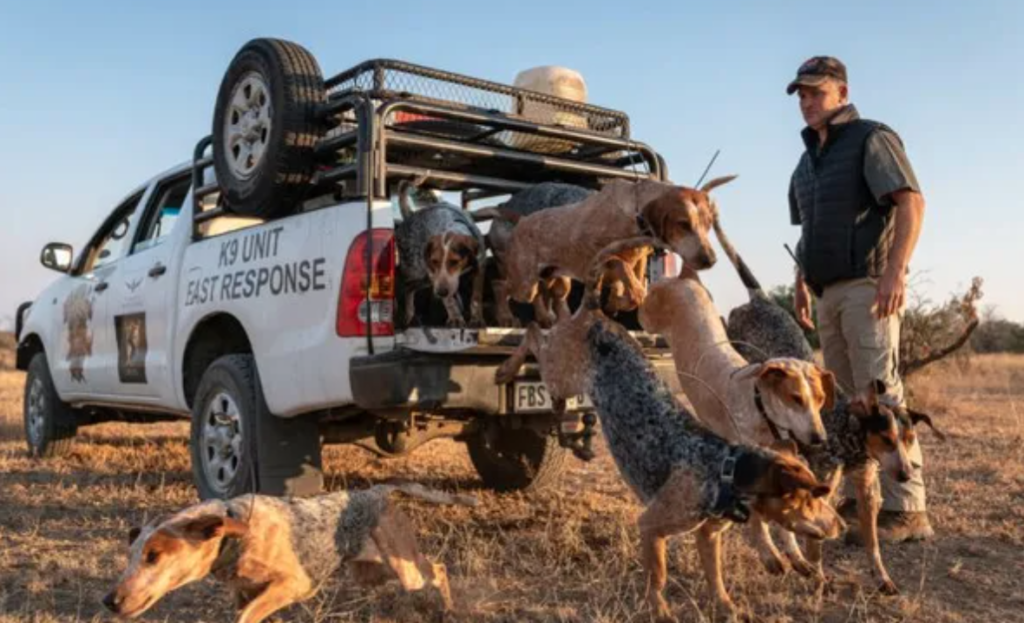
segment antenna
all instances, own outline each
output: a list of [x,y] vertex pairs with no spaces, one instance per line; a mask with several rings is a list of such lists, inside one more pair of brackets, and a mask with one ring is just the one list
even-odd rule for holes
[[719,155],[721,150],[719,148],[714,154],[711,159],[697,183],[695,184],[694,188],[699,188],[701,183],[708,173]]

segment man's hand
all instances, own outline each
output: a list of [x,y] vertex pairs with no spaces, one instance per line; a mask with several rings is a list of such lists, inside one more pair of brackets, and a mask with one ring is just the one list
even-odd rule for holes
[[798,323],[805,329],[812,332],[815,328],[811,315],[811,295],[801,276],[798,276],[795,284],[794,295],[794,309]]
[[875,314],[877,318],[882,319],[899,312],[904,307],[906,292],[906,283],[905,270],[899,270],[894,267],[886,270],[878,285],[878,290],[875,303]]

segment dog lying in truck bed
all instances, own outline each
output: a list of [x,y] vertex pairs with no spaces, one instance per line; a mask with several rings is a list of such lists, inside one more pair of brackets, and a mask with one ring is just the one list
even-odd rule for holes
[[[601,191],[573,204],[547,209],[522,218],[513,230],[507,254],[507,295],[518,302],[529,303],[538,295],[540,282],[556,275],[585,281],[598,252],[617,241],[646,235],[666,248],[679,254],[692,267],[698,270],[712,267],[716,258],[707,235],[714,219],[715,207],[708,194],[713,189],[735,178],[731,176],[712,180],[699,190],[648,180],[633,182],[617,180],[608,183]],[[634,247],[622,247],[618,255],[634,256],[639,251]],[[608,255],[607,261],[618,256]]]
[[211,574],[233,590],[240,623],[257,623],[285,607],[313,596],[323,582],[345,564],[358,582],[373,583],[396,577],[404,589],[413,591],[431,587],[437,590],[447,611],[452,605],[445,566],[428,561],[419,551],[410,519],[389,500],[395,490],[433,503],[475,505],[475,498],[431,490],[417,484],[379,485],[363,491],[344,491],[308,498],[282,498],[260,495],[245,495],[227,501],[211,500],[187,508],[172,516],[159,518],[131,531],[129,564],[116,586],[102,601],[112,612],[130,617],[141,615],[167,593]]

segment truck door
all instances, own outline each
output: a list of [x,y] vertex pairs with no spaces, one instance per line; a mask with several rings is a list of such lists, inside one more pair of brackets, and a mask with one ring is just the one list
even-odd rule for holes
[[188,228],[188,223],[179,222],[179,214],[182,210],[191,185],[190,172],[185,171],[158,181],[149,195],[127,256],[120,263],[118,279],[110,285],[111,292],[108,327],[111,333],[115,356],[109,360],[115,396],[136,401],[141,398],[161,402],[174,400],[173,373],[170,361],[174,309],[173,305],[177,282],[179,246],[186,241],[179,228]]

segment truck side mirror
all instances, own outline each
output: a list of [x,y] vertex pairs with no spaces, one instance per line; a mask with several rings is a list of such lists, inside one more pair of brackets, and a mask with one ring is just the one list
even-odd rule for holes
[[40,260],[43,266],[63,273],[67,273],[71,267],[73,255],[71,245],[63,243],[49,243],[42,249]]

